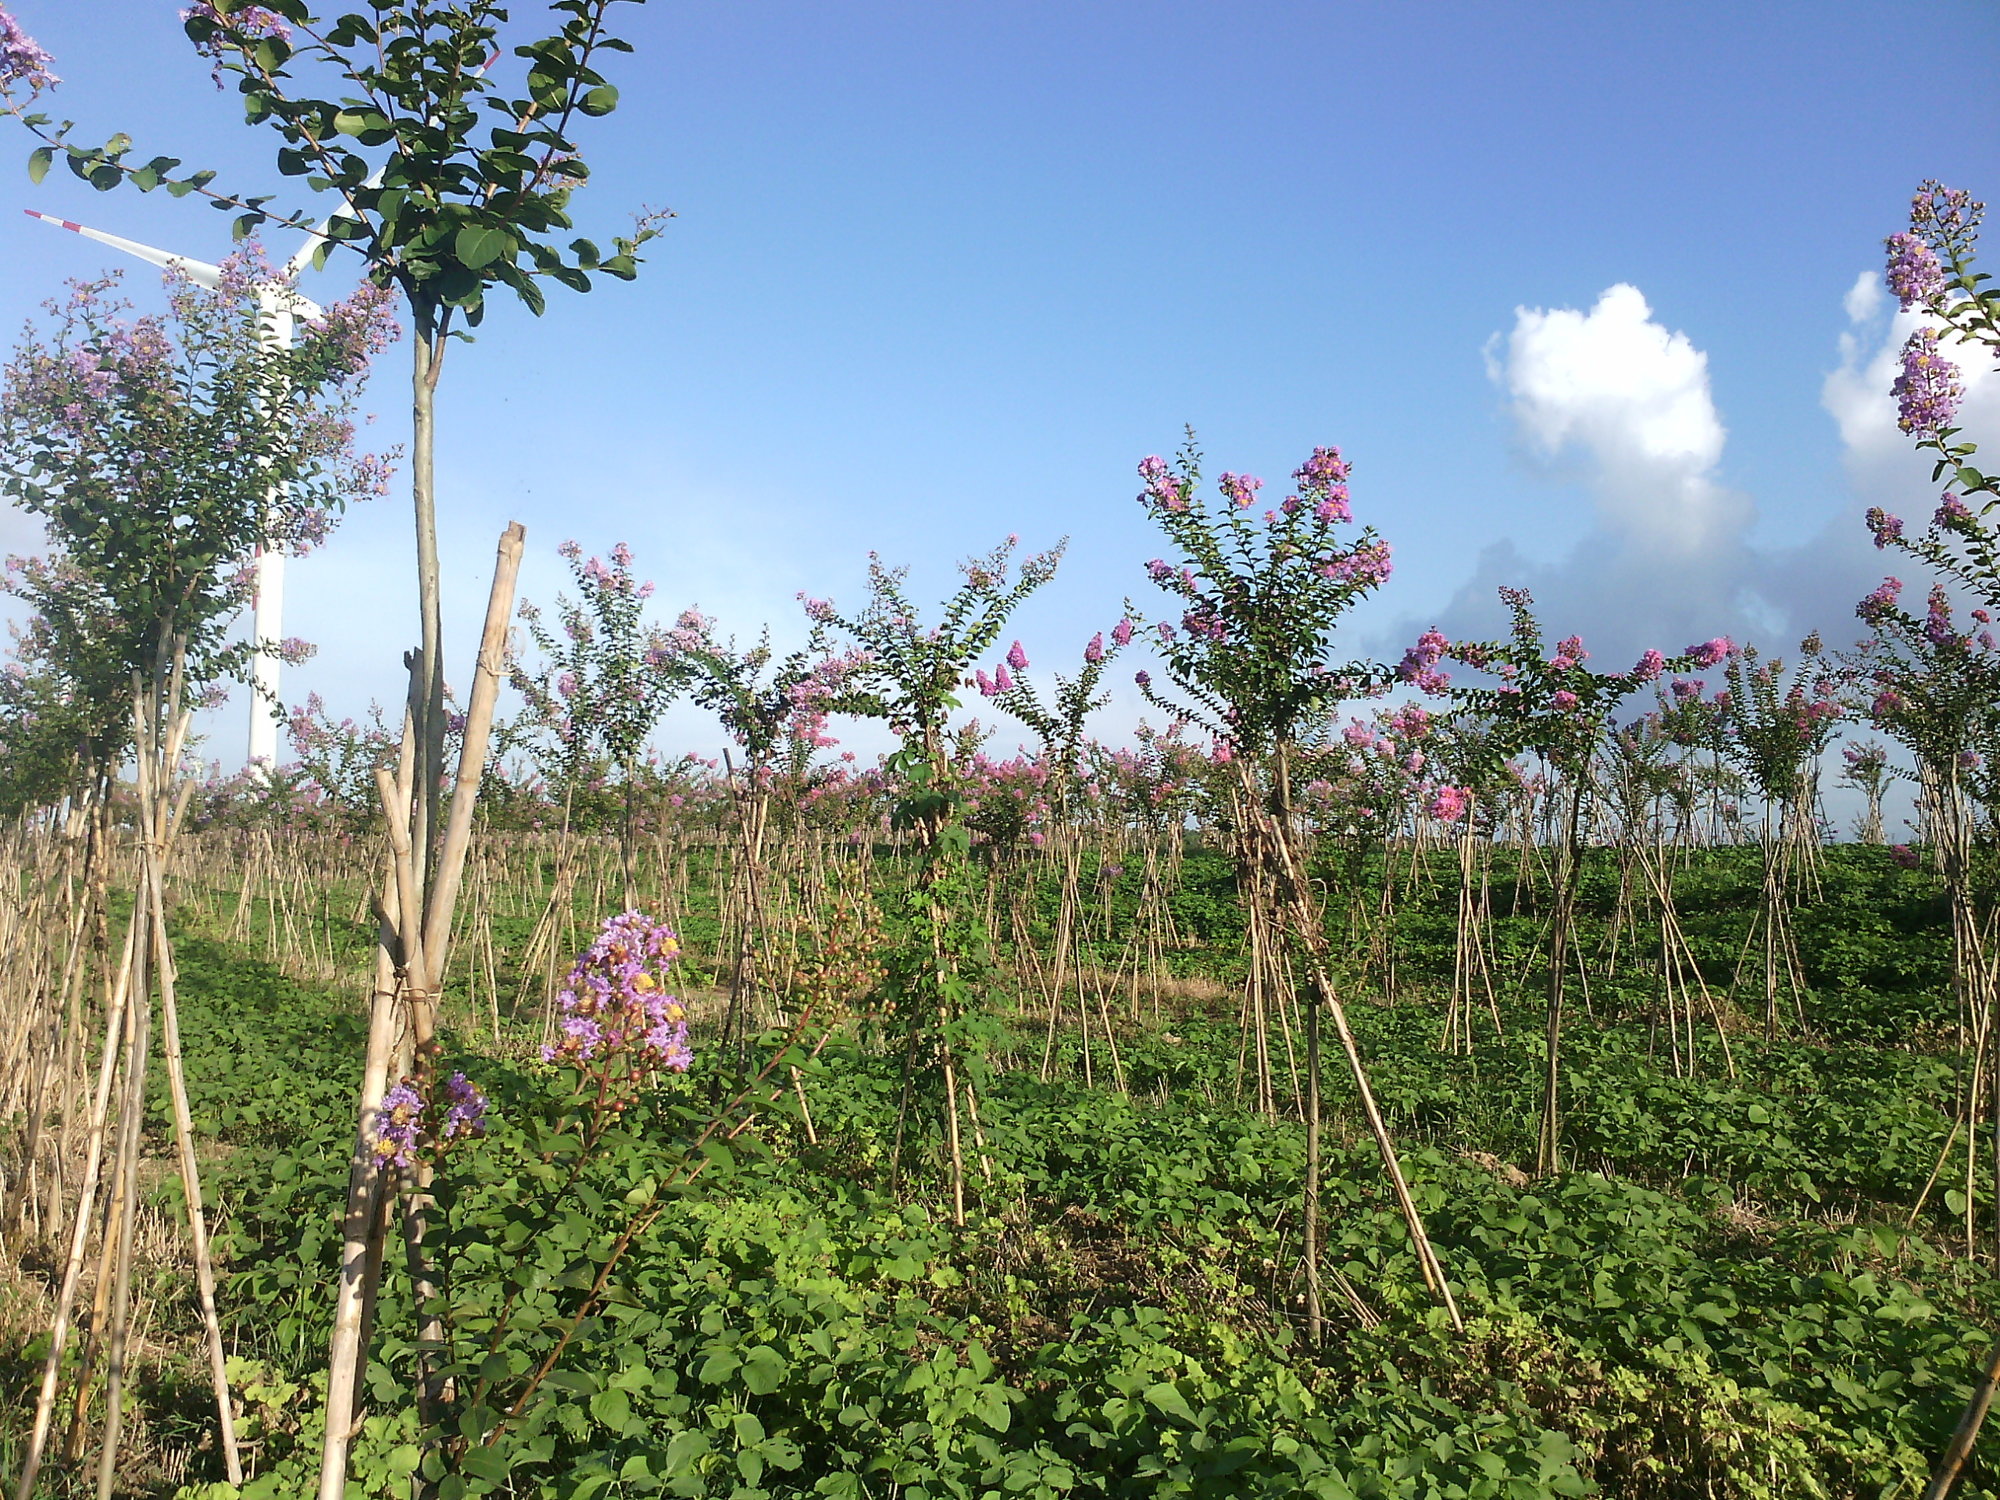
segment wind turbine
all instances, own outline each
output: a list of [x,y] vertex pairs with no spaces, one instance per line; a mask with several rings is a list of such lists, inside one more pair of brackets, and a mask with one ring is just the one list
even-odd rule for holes
[[[271,708],[279,703],[280,658],[276,652],[282,637],[284,551],[258,547],[254,562],[252,686],[246,763],[269,771],[277,761],[277,723]],[[287,263],[282,277],[254,288],[260,312],[260,340],[268,347],[280,351],[292,347],[297,319],[321,317],[323,309],[294,290],[289,282],[310,263],[323,235],[310,231],[305,242]],[[214,291],[220,287],[222,268],[29,209],[23,211],[30,217],[103,244],[145,262],[186,276],[194,284]]]

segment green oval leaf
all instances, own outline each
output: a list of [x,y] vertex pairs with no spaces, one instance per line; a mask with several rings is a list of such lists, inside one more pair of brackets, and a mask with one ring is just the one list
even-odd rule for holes
[[493,264],[512,250],[512,236],[506,229],[496,226],[471,224],[459,229],[454,240],[454,256],[462,266],[477,271]]

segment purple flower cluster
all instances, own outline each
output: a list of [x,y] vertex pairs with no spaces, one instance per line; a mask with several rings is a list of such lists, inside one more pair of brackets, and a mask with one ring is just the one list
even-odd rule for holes
[[1947,492],[1942,498],[1933,518],[1933,524],[1940,529],[1953,531],[1968,529],[1973,518],[1973,513],[1962,498],[1954,493]]
[[1934,646],[1941,647],[1969,645],[1969,639],[1957,631],[1951,618],[1949,596],[1942,585],[1934,585],[1929,593],[1924,628],[1925,637]]
[[[441,1100],[427,1101],[412,1080],[404,1079],[385,1094],[377,1114],[374,1151],[382,1166],[403,1169],[411,1167],[426,1142],[440,1148],[456,1141],[480,1137],[486,1133],[489,1100],[462,1072],[454,1072],[444,1085]],[[442,1117],[436,1115],[436,1103],[444,1105]]]
[[1314,512],[1315,518],[1323,525],[1350,523],[1352,519],[1347,483],[1351,468],[1337,448],[1316,447],[1313,455],[1292,475],[1305,492],[1318,497]]
[[1887,751],[1879,744],[1872,741],[1861,744],[1849,744],[1842,749],[1843,758],[1850,771],[1859,775],[1871,775],[1887,766]]
[[1977,225],[1983,205],[1973,201],[1967,190],[1946,188],[1940,183],[1930,181],[1925,183],[1913,197],[1911,212],[1911,224],[1920,230],[1931,229],[1943,235],[1949,235]]
[[1339,583],[1350,584],[1364,590],[1376,587],[1385,582],[1392,572],[1391,551],[1389,542],[1378,540],[1358,545],[1348,552],[1330,554],[1321,561],[1316,570],[1322,578]]
[[1226,619],[1205,601],[1184,613],[1181,624],[1183,628],[1192,639],[1218,642],[1226,638],[1229,632]]
[[31,96],[61,81],[52,71],[51,55],[25,33],[11,15],[0,6],[0,94],[16,83],[24,84]]
[[222,86],[221,65],[230,50],[244,50],[266,38],[288,43],[291,29],[277,13],[262,5],[247,4],[225,11],[213,0],[198,0],[180,12],[181,21],[201,20],[211,23],[215,29],[200,49],[218,63],[212,75],[218,89]]
[[1950,426],[1965,392],[1959,368],[1939,349],[1939,335],[1936,329],[1920,328],[1907,339],[1902,352],[1902,371],[1891,388],[1898,401],[1899,425],[1905,433],[1930,435]]
[[686,1070],[692,1061],[684,1006],[664,989],[664,969],[679,957],[680,948],[674,931],[635,910],[609,918],[598,936],[573,966],[559,995],[561,1041],[543,1050],[544,1059],[607,1065],[614,1060],[626,1060],[635,1071]]
[[1225,496],[1239,509],[1248,509],[1254,502],[1255,494],[1263,485],[1262,478],[1225,472],[1220,476],[1219,487]]
[[1944,272],[1937,256],[1930,246],[1916,234],[1905,231],[1890,236],[1885,243],[1888,251],[1887,279],[1890,289],[1897,295],[1901,308],[1906,311],[1929,305],[1941,296],[1945,288]]
[[1903,585],[1900,579],[1888,577],[1856,606],[1856,615],[1864,621],[1873,624],[1885,617],[1896,607]]
[[483,1136],[486,1132],[486,1119],[489,1102],[480,1090],[470,1083],[463,1072],[454,1072],[446,1082],[445,1093],[447,1109],[439,1134],[441,1142]]
[[399,1168],[407,1168],[413,1164],[422,1131],[424,1100],[407,1079],[389,1090],[382,1100],[377,1119],[375,1152],[381,1163]]
[[179,15],[183,22],[198,17],[208,19],[246,39],[275,38],[281,40],[290,40],[290,27],[275,12],[264,6],[253,4],[237,6],[225,12],[212,0],[197,0],[196,4],[186,7]]
[[401,329],[392,312],[397,298],[393,289],[365,283],[351,295],[325,310],[321,318],[307,322],[306,331],[323,342],[337,365],[351,375],[365,374],[373,357],[383,352],[400,337]]
[[1880,507],[1869,507],[1864,519],[1878,550],[1884,549],[1892,542],[1899,542],[1903,537],[1904,523],[1901,518],[1890,514]]

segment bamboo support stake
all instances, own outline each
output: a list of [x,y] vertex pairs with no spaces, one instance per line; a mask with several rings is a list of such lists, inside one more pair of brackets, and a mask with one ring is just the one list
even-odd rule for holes
[[135,923],[127,928],[125,952],[106,1017],[105,1037],[87,1139],[85,1168],[80,1190],[80,1199],[71,1223],[71,1238],[40,1385],[34,1422],[15,1500],[27,1500],[32,1495],[54,1419],[62,1360],[87,1251],[95,1199],[102,1181],[107,1124],[130,989],[131,968],[137,931]]
[[[243,1483],[243,1469],[236,1436],[216,1298],[216,1282],[210,1250],[182,1054],[176,1001],[174,963],[166,923],[157,835],[166,833],[179,818],[161,796],[156,837],[141,848],[145,898],[150,908],[153,963],[161,996],[163,1052],[168,1074],[184,1195],[197,1278],[198,1297],[208,1344],[210,1375],[217,1408],[219,1435],[230,1484]],[[194,784],[184,783],[180,799],[183,809]]]
[[[104,1422],[96,1485],[98,1500],[110,1500],[116,1476],[116,1456],[122,1433],[124,1387],[130,1328],[130,1291],[133,1239],[137,1216],[137,1164],[141,1153],[146,1063],[150,1046],[149,959],[146,942],[135,942],[133,998],[127,1012],[126,1098],[121,1103],[119,1162],[122,1201],[115,1225],[107,1224],[105,1234],[117,1236],[108,1331]],[[144,920],[142,913],[134,913],[135,924]]]
[[470,839],[479,786],[484,772],[494,710],[505,660],[507,633],[525,541],[525,530],[519,523],[510,524],[499,542],[448,821],[422,923],[422,947],[428,963],[424,987],[433,993],[442,982],[453,915]]
[[[363,1335],[375,1277],[379,1272],[384,1175],[375,1148],[375,1135],[395,1043],[397,994],[391,951],[395,911],[385,910],[380,934],[355,1141],[350,1161],[350,1182],[343,1222],[343,1243],[330,1352],[326,1426],[323,1442],[319,1493],[323,1500],[340,1500],[344,1493],[347,1450],[356,1426],[355,1416],[366,1351]],[[395,900],[395,885],[391,880],[386,904]]]

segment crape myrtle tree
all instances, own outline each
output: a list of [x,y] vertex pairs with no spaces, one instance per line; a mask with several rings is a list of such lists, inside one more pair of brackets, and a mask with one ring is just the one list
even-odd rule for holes
[[1817,818],[1819,762],[1844,714],[1837,668],[1827,660],[1819,635],[1806,636],[1789,674],[1783,659],[1763,659],[1755,646],[1742,645],[1726,662],[1727,695],[1725,751],[1764,802],[1765,816],[1759,839],[1764,869],[1759,913],[1767,1037],[1775,1035],[1779,1020],[1780,970],[1803,1022],[1803,972],[1792,930],[1791,911],[1798,882],[1813,875],[1819,835]]
[[[1933,461],[1932,483],[1944,482],[1938,504],[1921,533],[1910,533],[1902,518],[1874,508],[1866,517],[1877,544],[1916,556],[1979,606],[1973,612],[1977,633],[1958,628],[1946,590],[1934,588],[1921,623],[1899,605],[1901,582],[1891,577],[1858,606],[1862,617],[1875,627],[1871,668],[1879,690],[1870,708],[1875,721],[1916,756],[1937,853],[1953,897],[1960,989],[1984,1003],[1982,1022],[1991,1025],[1990,979],[1969,887],[1969,820],[1964,779],[1991,771],[1993,684],[1988,680],[1994,638],[1987,617],[2000,608],[2000,474],[1987,474],[1973,463],[1979,447],[1955,424],[1966,390],[1962,365],[2000,362],[2000,292],[1976,263],[1984,205],[1965,190],[1925,181],[1912,199],[1908,226],[1887,238],[1887,279],[1904,312],[1922,310],[1928,317],[1906,340],[1894,386],[1899,425]],[[2000,1382],[1998,1346],[1934,1475],[1926,1500],[1939,1500],[1953,1489]],[[1977,703],[1963,700],[1965,692],[1985,694]]]
[[[1996,997],[1989,938],[1991,895],[1981,890],[1973,860],[1982,817],[1989,824],[2000,795],[1995,779],[1995,751],[2000,748],[2000,652],[1985,608],[1974,608],[1968,625],[1957,622],[1944,586],[1933,586],[1921,618],[1901,606],[1901,581],[1890,578],[1860,602],[1858,613],[1872,628],[1872,638],[1850,657],[1865,691],[1868,715],[1874,726],[1904,747],[1915,761],[1925,823],[1951,904],[1961,1040],[1989,1037]],[[1969,1119],[1979,1120],[1981,1100],[1992,1094],[1990,1041],[1976,1046],[1967,1086]],[[1965,1210],[1968,1253],[1973,1252],[1973,1209],[1969,1184]],[[2000,1264],[2000,1226],[1990,1252]]]
[[1444,782],[1431,808],[1442,823],[1456,822],[1460,881],[1454,953],[1454,987],[1448,1006],[1442,1049],[1470,1053],[1473,1049],[1473,1015],[1482,997],[1497,1037],[1503,1033],[1494,980],[1494,946],[1489,881],[1493,847],[1505,823],[1508,804],[1519,789],[1490,726],[1469,712],[1434,718],[1427,735],[1429,764]]
[[[45,522],[51,555],[12,567],[10,588],[34,611],[27,641],[76,737],[87,791],[100,809],[100,849],[111,781],[127,752],[136,752],[141,882],[129,944],[126,1015],[107,1019],[106,1056],[123,1041],[128,1107],[142,1100],[153,983],[157,981],[183,1174],[227,1460],[237,1469],[182,1079],[161,879],[187,791],[180,760],[193,710],[209,691],[244,673],[258,644],[233,637],[233,622],[248,598],[252,558],[261,547],[301,552],[323,539],[346,504],[381,492],[388,472],[382,461],[355,451],[351,406],[370,359],[393,335],[385,298],[371,287],[305,325],[295,346],[276,350],[261,338],[258,288],[275,276],[253,248],[227,261],[220,287],[210,292],[170,273],[166,314],[133,319],[106,281],[79,283],[45,329],[30,329],[7,367],[0,403],[0,494]],[[29,1489],[49,1430],[99,1174],[85,1173],[23,1483]],[[101,1477],[110,1473],[121,1419],[131,1235],[125,1222],[106,1228],[118,1241],[105,1373],[106,1416]],[[138,1160],[136,1113],[113,1153],[127,1189]],[[121,1189],[111,1195],[129,1220],[134,1194]],[[102,867],[89,884],[102,909]]]
[[[1714,665],[1727,658],[1731,643],[1719,638],[1691,648],[1675,659],[1649,648],[1628,671],[1600,673],[1588,668],[1582,638],[1571,635],[1549,650],[1527,589],[1502,588],[1499,593],[1512,621],[1506,640],[1454,643],[1433,628],[1406,652],[1398,674],[1424,691],[1446,697],[1490,727],[1489,749],[1503,761],[1522,755],[1536,755],[1551,774],[1557,808],[1550,862],[1552,892],[1547,989],[1543,1111],[1538,1139],[1537,1171],[1545,1176],[1559,1170],[1561,1160],[1560,1049],[1566,978],[1574,936],[1574,903],[1579,840],[1594,785],[1593,765],[1621,703],[1671,670]],[[1484,684],[1456,684],[1438,666],[1448,659],[1485,675]]]
[[[49,57],[0,10],[0,104],[43,141],[29,160],[37,181],[59,156],[79,178],[104,191],[123,184],[201,197],[232,215],[239,237],[270,221],[319,233],[324,253],[341,246],[361,254],[371,283],[401,293],[413,332],[411,469],[418,552],[423,684],[414,724],[419,766],[413,801],[420,879],[428,879],[425,854],[437,830],[445,713],[434,495],[435,401],[448,341],[482,322],[489,292],[504,288],[539,315],[551,283],[586,292],[595,273],[632,279],[640,245],[656,233],[665,214],[646,213],[606,252],[588,238],[571,239],[570,199],[590,176],[575,137],[581,121],[613,112],[619,91],[597,70],[604,54],[632,50],[610,27],[615,0],[549,0],[543,28],[512,22],[512,7],[493,0],[363,0],[350,11],[322,13],[305,0],[198,0],[182,13],[188,40],[213,63],[217,84],[233,78],[248,123],[276,131],[278,173],[333,201],[330,215],[273,206],[275,195],[226,191],[210,170],[186,171],[176,157],[140,158],[124,133],[94,147],[74,139],[75,127],[31,108],[56,80]],[[489,69],[512,42],[508,65]]]
[[[1715,1021],[1721,1013],[1683,929],[1674,897],[1674,847],[1686,833],[1692,802],[1692,784],[1673,718],[1663,704],[1620,728],[1612,725],[1600,756],[1599,787],[1611,811],[1620,864],[1619,889],[1603,954],[1604,974],[1616,978],[1621,943],[1629,927],[1635,948],[1649,947],[1641,933],[1657,923],[1657,1012],[1665,1021],[1670,1063],[1676,1077],[1694,1077],[1702,1065],[1700,1013]],[[1733,1078],[1736,1070],[1726,1028],[1718,1023],[1713,1030],[1726,1072]],[[1670,841],[1669,815],[1678,826]]]
[[561,793],[564,809],[562,831],[566,840],[577,793],[606,769],[616,772],[622,797],[620,852],[626,909],[636,901],[634,864],[640,765],[648,736],[685,683],[685,674],[671,667],[660,632],[644,620],[644,605],[654,592],[652,583],[635,577],[631,548],[621,541],[612,548],[609,561],[586,555],[575,541],[565,541],[558,549],[572,573],[579,597],[557,596],[557,629],[551,630],[540,607],[522,600],[517,612],[542,660],[535,671],[518,655],[510,655],[508,680],[524,701],[524,713],[502,745],[519,738],[529,743],[550,786]]
[[731,913],[735,929],[726,941],[732,953],[729,1005],[722,1045],[748,1043],[747,1000],[767,976],[759,974],[758,954],[770,952],[772,930],[766,859],[774,796],[782,790],[795,805],[805,790],[815,753],[837,743],[827,731],[827,715],[852,673],[867,663],[865,651],[836,656],[827,652],[825,624],[813,624],[805,647],[779,657],[766,632],[747,649],[716,633],[716,621],[690,606],[661,638],[660,656],[667,670],[683,674],[691,699],[715,715],[746,759],[741,778],[725,752],[740,857],[732,865]]
[[226,262],[222,287],[210,293],[170,273],[167,314],[132,319],[112,279],[74,284],[67,302],[49,304],[50,326],[30,330],[8,364],[0,403],[0,492],[46,522],[54,551],[45,563],[15,568],[13,587],[36,611],[48,639],[41,655],[75,677],[99,719],[92,729],[111,756],[129,745],[131,673],[139,669],[161,691],[178,656],[186,688],[195,692],[239,676],[258,644],[234,636],[235,617],[248,599],[248,566],[262,547],[302,553],[323,541],[347,503],[381,494],[389,476],[385,460],[356,451],[351,407],[371,359],[396,333],[383,296],[368,288],[304,326],[294,347],[277,351],[260,342],[256,287],[274,274],[254,247]]
[[[2000,751],[2000,653],[1986,608],[1973,608],[1969,626],[1957,622],[1944,586],[1932,587],[1921,619],[1900,605],[1901,581],[1890,577],[1859,604],[1857,611],[1875,633],[1851,658],[1869,691],[1868,714],[1875,727],[1908,749],[1916,764],[1926,826],[1951,907],[1962,1068],[1958,1126],[1964,1127],[1963,1175],[1945,1201],[1961,1212],[1967,1255],[1984,1252],[2000,1265],[2000,1204],[1992,1205],[1989,1243],[1980,1246],[1977,1189],[1985,1175],[1979,1156],[2000,1117],[2000,1088],[1994,1070],[1995,982],[1990,940],[1991,896],[1982,901],[1972,864],[1981,812],[1988,828],[2000,797],[1994,771]],[[1949,1495],[2000,1381],[2000,1348],[1996,1350],[1938,1467],[1927,1497]],[[1955,1129],[1938,1163],[1938,1176],[1960,1131]]]
[[1879,741],[1868,740],[1844,744],[1842,751],[1841,784],[1859,792],[1864,797],[1864,811],[1856,820],[1853,831],[1859,842],[1879,846],[1887,843],[1883,807],[1889,785],[1897,773],[1890,763],[1887,749]]
[[1278,939],[1275,949],[1296,955],[1306,979],[1307,1159],[1303,1201],[1309,1332],[1316,1341],[1322,1331],[1319,1264],[1320,1126],[1319,1021],[1323,1011],[1334,1023],[1367,1121],[1431,1291],[1461,1326],[1455,1300],[1416,1207],[1333,979],[1324,925],[1305,872],[1304,845],[1292,805],[1292,765],[1302,734],[1343,700],[1376,690],[1385,675],[1373,666],[1330,667],[1327,660],[1338,621],[1354,603],[1381,585],[1390,572],[1389,548],[1370,527],[1343,541],[1337,530],[1353,523],[1348,494],[1349,465],[1335,448],[1317,448],[1293,476],[1298,490],[1272,506],[1259,508],[1260,479],[1230,472],[1219,477],[1220,503],[1200,493],[1201,457],[1191,434],[1174,464],[1150,455],[1138,467],[1145,486],[1137,499],[1181,556],[1147,563],[1148,576],[1181,605],[1180,619],[1157,627],[1166,684],[1141,671],[1136,680],[1149,702],[1216,735],[1217,753],[1235,772],[1241,886]]
[[[1132,612],[1129,608],[1110,632],[1109,645],[1103,632],[1095,633],[1083,649],[1081,666],[1073,676],[1056,672],[1049,704],[1026,675],[1030,661],[1018,640],[990,676],[983,668],[974,673],[979,691],[1029,728],[1040,742],[1036,763],[1044,779],[1042,788],[1050,803],[1058,839],[1059,885],[1056,941],[1051,978],[1047,979],[1049,1008],[1041,1075],[1046,1082],[1053,1067],[1059,1024],[1070,979],[1074,974],[1085,1078],[1091,1080],[1091,1018],[1080,963],[1073,963],[1081,892],[1081,838],[1073,817],[1086,764],[1085,750],[1088,716],[1111,700],[1098,690],[1106,671],[1135,635]],[[1095,1002],[1115,1075],[1123,1087],[1115,1040],[1101,991]]]
[[379,705],[371,703],[365,723],[349,716],[334,720],[318,693],[308,693],[306,700],[288,711],[285,727],[298,774],[317,796],[325,813],[356,832],[370,827],[381,812],[374,770],[394,756],[396,747]]
[[[211,171],[184,172],[176,157],[137,158],[125,134],[91,147],[32,105],[55,82],[48,57],[9,18],[0,31],[0,105],[42,139],[28,165],[38,179],[60,154],[75,175],[104,191],[124,184],[202,197],[232,215],[239,235],[270,221],[319,234],[324,248],[347,247],[362,255],[370,284],[399,292],[409,311],[412,334],[412,486],[417,539],[421,633],[407,740],[411,762],[380,782],[394,852],[396,920],[384,922],[375,1011],[407,1008],[411,1034],[431,1047],[430,998],[441,976],[490,724],[491,699],[521,545],[520,528],[509,528],[499,550],[448,827],[440,817],[446,727],[433,474],[436,393],[448,342],[481,322],[489,291],[503,287],[539,313],[551,281],[583,292],[596,272],[628,279],[636,274],[638,249],[665,217],[647,213],[605,253],[589,239],[570,240],[569,198],[589,177],[573,135],[583,119],[612,112],[618,92],[596,69],[604,53],[631,50],[608,26],[616,0],[550,0],[543,28],[512,24],[509,7],[492,0],[369,0],[352,11],[324,17],[302,0],[197,0],[182,15],[189,40],[214,62],[217,81],[234,76],[247,121],[278,132],[277,168],[313,193],[332,195],[332,212],[320,220],[303,208],[272,208],[273,196],[224,191]],[[332,1358],[322,1488],[337,1497],[344,1477],[350,1388],[365,1363],[363,1335],[383,1221],[374,1210],[389,1188],[370,1145],[385,1089],[384,1041],[372,1025],[353,1158]],[[403,1226],[413,1248],[422,1240],[421,1218],[407,1194]]]
[[86,778],[81,767],[101,762],[106,757],[101,742],[94,742],[95,720],[70,674],[48,653],[48,635],[39,616],[16,626],[11,658],[0,670],[0,816],[25,817],[63,802]]
[[846,640],[852,667],[826,709],[886,721],[903,745],[885,764],[901,788],[891,820],[917,843],[918,873],[901,902],[888,911],[893,944],[885,960],[885,1010],[902,1033],[903,1080],[892,1162],[900,1173],[907,1125],[920,1098],[941,1091],[954,1224],[965,1223],[964,1124],[981,1139],[976,1092],[987,1022],[968,1005],[988,961],[985,926],[976,917],[963,794],[948,727],[962,690],[1003,635],[1008,620],[1028,596],[1054,576],[1064,546],[1012,561],[1018,538],[1010,537],[995,550],[960,564],[963,581],[943,605],[936,625],[926,626],[907,589],[907,571],[870,554],[867,600],[858,612],[846,615],[827,599],[804,599],[809,621]]

